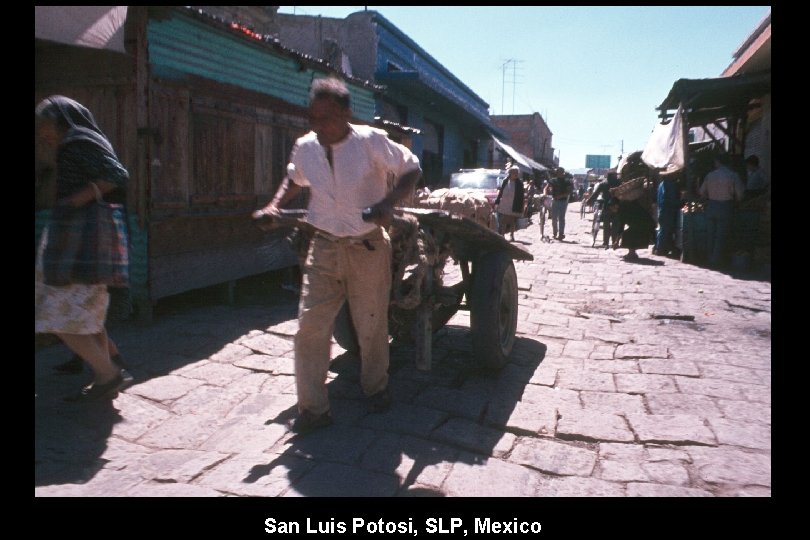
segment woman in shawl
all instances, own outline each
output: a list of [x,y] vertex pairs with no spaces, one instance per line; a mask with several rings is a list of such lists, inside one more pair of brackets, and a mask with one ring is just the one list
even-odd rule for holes
[[[71,220],[58,218],[79,215],[81,209],[101,198],[108,203],[124,203],[128,173],[118,159],[110,143],[97,125],[90,111],[78,102],[63,96],[52,96],[40,102],[35,109],[37,160],[50,163],[56,174],[56,202],[52,212],[52,219],[43,233],[36,260],[35,285],[35,333],[54,333],[76,354],[89,364],[94,373],[94,381],[82,389],[71,401],[91,401],[114,398],[118,392],[132,383],[132,376],[121,367],[117,348],[107,334],[105,320],[109,302],[107,283],[67,282],[54,276],[72,275],[73,269],[87,261],[61,258],[56,239],[76,232],[63,230]],[[126,253],[128,246],[124,244],[116,247]],[[76,230],[82,229],[83,223],[78,223]],[[53,239],[49,249],[49,236]]]
[[514,241],[514,234],[517,224],[517,220],[522,214],[524,203],[524,188],[520,176],[520,170],[516,165],[508,166],[507,175],[499,189],[498,194],[494,202],[498,215],[500,227],[500,233],[504,236],[508,231],[511,236],[510,240]]

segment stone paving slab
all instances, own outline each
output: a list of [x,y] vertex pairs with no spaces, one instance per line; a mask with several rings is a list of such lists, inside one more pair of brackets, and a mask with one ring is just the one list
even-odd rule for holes
[[484,497],[536,497],[542,474],[517,464],[503,461],[492,457],[487,458],[462,452],[442,486],[442,490],[447,496]]
[[571,410],[561,417],[557,423],[556,436],[565,440],[602,441],[633,442],[635,438],[623,416],[601,412],[596,412],[592,409],[583,408],[579,410]]
[[702,417],[695,415],[650,415],[628,414],[627,418],[639,441],[648,442],[679,444],[696,443],[710,445],[717,445],[716,438],[706,426]]
[[264,497],[273,497],[282,495],[289,490],[291,485],[317,465],[313,462],[295,456],[268,454],[251,454],[245,453],[233,457],[219,464],[214,468],[207,471],[196,481],[196,485],[209,488],[226,495]]
[[627,485],[627,496],[634,497],[713,497],[712,493],[708,491],[700,489],[650,483],[644,483],[632,482]]
[[371,472],[354,466],[333,463],[320,463],[308,473],[299,481],[293,484],[289,490],[283,495],[287,497],[357,497],[361,496],[370,497],[388,497],[396,495],[399,489],[399,479],[392,475]]
[[621,497],[626,495],[624,484],[593,478],[569,477],[554,478],[556,477],[545,477],[541,483],[537,491],[537,496],[542,497]]
[[512,402],[501,400],[494,400],[489,404],[484,421],[489,426],[518,434],[527,434],[543,436],[555,436],[557,421],[557,408],[550,406],[544,406],[525,401]]
[[718,418],[709,418],[709,424],[714,432],[719,444],[758,449],[767,450],[771,448],[771,429],[770,425]]
[[656,415],[667,415],[690,414],[708,417],[721,417],[722,413],[716,403],[715,399],[707,396],[697,395],[687,395],[676,393],[671,394],[650,394],[646,396],[646,400],[650,413]]
[[392,433],[386,433],[376,439],[370,448],[365,452],[360,463],[361,467],[368,470],[381,473],[394,474],[400,479],[400,486],[407,487],[415,485],[422,487],[440,488],[456,462],[460,451],[452,447],[431,441],[410,436],[403,436]]
[[771,483],[771,459],[769,454],[725,446],[717,448],[694,447],[687,450],[692,458],[701,479],[706,482],[713,484],[733,484],[741,486],[756,485],[770,487]]
[[597,458],[597,452],[568,443],[563,443],[540,439],[524,439],[517,440],[516,445],[509,458],[510,461],[544,472],[559,475],[590,476],[596,464]]
[[452,418],[437,428],[431,435],[431,439],[464,449],[495,457],[502,457],[511,450],[516,439],[515,435],[492,428],[479,425],[471,421],[459,418]]

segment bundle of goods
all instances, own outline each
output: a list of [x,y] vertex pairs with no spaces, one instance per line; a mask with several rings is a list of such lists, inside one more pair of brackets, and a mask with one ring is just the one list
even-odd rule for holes
[[642,152],[638,151],[628,155],[619,172],[619,178],[623,181],[643,176],[649,176],[651,171],[647,164],[642,161],[641,156]]
[[644,195],[646,187],[646,177],[639,177],[624,182],[618,186],[609,190],[612,195],[620,200],[629,201],[637,200]]
[[415,201],[417,207],[439,209],[468,218],[480,224],[493,230],[498,230],[492,206],[483,195],[456,188],[434,190],[426,199]]

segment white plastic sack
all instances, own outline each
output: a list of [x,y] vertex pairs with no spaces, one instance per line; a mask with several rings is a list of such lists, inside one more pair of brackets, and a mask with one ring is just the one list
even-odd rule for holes
[[642,161],[652,168],[664,169],[668,172],[673,172],[684,168],[684,144],[682,110],[680,105],[673,118],[667,124],[657,124],[641,155]]

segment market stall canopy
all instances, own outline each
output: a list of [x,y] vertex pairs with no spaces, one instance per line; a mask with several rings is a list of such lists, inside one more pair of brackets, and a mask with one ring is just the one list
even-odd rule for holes
[[492,138],[494,142],[506,152],[514,161],[518,166],[530,172],[534,169],[541,172],[548,170],[548,168],[519,152],[509,145],[504,143],[494,136]]
[[690,125],[701,124],[719,118],[731,116],[745,108],[752,99],[758,98],[771,91],[771,71],[767,70],[762,72],[709,79],[679,79],[673,85],[668,95],[656,109],[660,111],[662,117],[673,116],[666,111],[677,109],[682,103]]
[[127,6],[35,6],[35,38],[66,44],[111,50],[124,53],[124,25],[127,15]]

